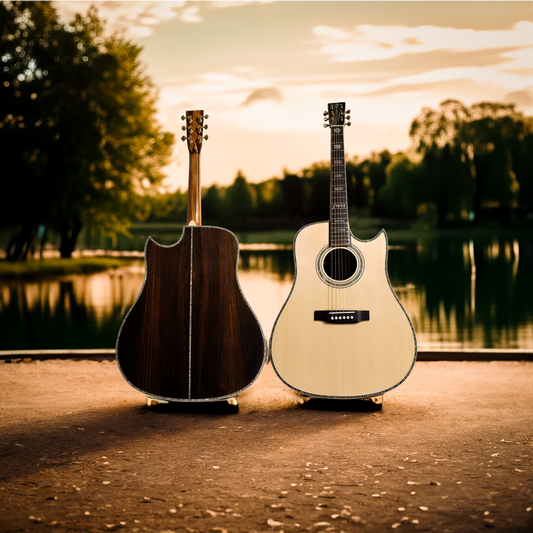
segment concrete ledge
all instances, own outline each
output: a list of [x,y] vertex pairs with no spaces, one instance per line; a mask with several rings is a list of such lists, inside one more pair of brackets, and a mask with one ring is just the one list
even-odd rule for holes
[[521,349],[460,349],[456,350],[450,349],[436,349],[434,350],[419,350],[417,356],[417,360],[422,361],[533,361],[533,350]]
[[[425,350],[418,350],[417,361],[533,361],[533,350],[521,349],[460,349],[456,350],[450,349]],[[110,360],[115,359],[115,349],[85,349],[71,350],[67,349],[61,350],[8,350],[0,351],[0,361],[21,360],[27,359],[34,360],[69,359]]]

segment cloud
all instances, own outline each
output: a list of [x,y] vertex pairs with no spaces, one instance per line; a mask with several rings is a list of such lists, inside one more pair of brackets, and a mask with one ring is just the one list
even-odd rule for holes
[[438,81],[422,83],[408,83],[393,85],[372,91],[359,94],[362,97],[367,97],[386,96],[401,93],[427,93],[436,90],[441,92],[447,89],[455,91],[459,85],[464,88],[469,84],[473,84],[473,81],[465,78],[458,78],[442,81]]
[[276,88],[269,87],[257,89],[253,91],[248,96],[244,102],[243,106],[249,105],[256,101],[263,100],[270,100],[280,102],[283,100],[282,94],[280,90]]
[[511,92],[504,96],[504,101],[514,103],[518,106],[529,110],[533,108],[533,87],[528,87],[523,90]]
[[420,26],[414,27],[392,26],[359,25],[349,30],[327,26],[315,26],[313,32],[319,43],[318,53],[330,56],[334,62],[355,62],[388,59],[406,54],[419,54],[445,50],[460,52],[482,50],[497,48],[533,48],[533,21],[519,21],[509,30],[491,30],[481,31],[470,29],[447,28],[434,26]]
[[222,0],[220,1],[214,0],[209,3],[212,7],[222,9],[226,8],[239,7],[243,5],[257,3],[264,4],[271,3],[275,0]]
[[[365,86],[361,83],[353,85],[352,95],[369,101],[376,98],[384,102],[386,97],[414,101],[418,98],[452,95],[460,99],[470,100],[510,98],[525,107],[529,105],[531,96],[527,89],[533,85],[533,22],[519,21],[511,29],[483,31],[432,26],[420,26],[416,27],[360,25],[350,29],[316,26],[313,31],[320,44],[319,53],[329,56],[336,63],[353,63],[354,80],[371,82]],[[407,64],[420,66],[418,73],[414,68],[406,68]],[[371,77],[374,71],[384,75]]]
[[177,19],[184,23],[194,24],[203,22],[201,10],[212,9],[224,9],[238,7],[253,3],[269,3],[269,0],[250,0],[228,1],[193,2],[182,0],[118,0],[114,1],[98,0],[85,0],[67,1],[57,0],[53,3],[63,21],[71,21],[77,13],[86,13],[91,5],[95,5],[101,17],[107,21],[113,29],[119,28],[124,30],[133,38],[146,38],[153,34],[155,26],[169,20]]
[[203,21],[200,15],[198,6],[191,6],[189,7],[185,7],[181,12],[179,17],[182,22],[191,23],[199,23]]

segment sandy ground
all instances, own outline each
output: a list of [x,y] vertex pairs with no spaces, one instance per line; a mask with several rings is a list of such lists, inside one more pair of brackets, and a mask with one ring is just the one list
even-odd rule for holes
[[48,361],[0,364],[1,425],[0,532],[51,531],[98,532],[110,530],[168,532],[340,531],[383,532],[392,530],[460,533],[491,530],[509,533],[533,531],[532,429],[533,425],[533,362],[418,362],[408,381],[386,395],[382,410],[374,410],[368,402],[330,402],[311,400],[302,406],[267,366],[256,383],[239,397],[239,411],[226,404],[177,404],[146,407],[145,398],[123,380],[114,361]]

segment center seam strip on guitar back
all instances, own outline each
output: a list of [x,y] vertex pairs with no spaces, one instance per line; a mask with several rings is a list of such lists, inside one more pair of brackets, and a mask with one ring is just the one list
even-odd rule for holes
[[192,298],[193,294],[193,229],[191,226],[190,231],[190,239],[191,243],[190,250],[190,275],[189,298],[189,363],[188,386],[188,399],[191,400],[192,367],[192,308],[193,302]]

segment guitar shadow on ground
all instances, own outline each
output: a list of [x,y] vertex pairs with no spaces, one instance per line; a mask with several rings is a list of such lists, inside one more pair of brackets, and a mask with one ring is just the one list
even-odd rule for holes
[[[214,401],[208,402],[192,401],[190,402],[177,402],[161,403],[156,405],[143,407],[143,410],[148,410],[155,413],[171,413],[220,415],[237,414],[240,406],[231,404],[226,401]],[[382,404],[374,402],[368,399],[341,399],[319,398],[308,398],[305,402],[295,408],[299,409],[338,412],[374,412],[382,410]]]
[[147,405],[143,407],[143,410],[147,410],[155,413],[178,413],[201,414],[213,414],[217,415],[232,414],[237,414],[239,411],[239,406],[231,404],[224,400],[222,401],[186,401],[180,402],[158,403],[157,405],[149,406]]
[[301,405],[300,409],[343,412],[374,412],[382,410],[382,404],[368,399],[340,399],[318,398],[310,398]]

